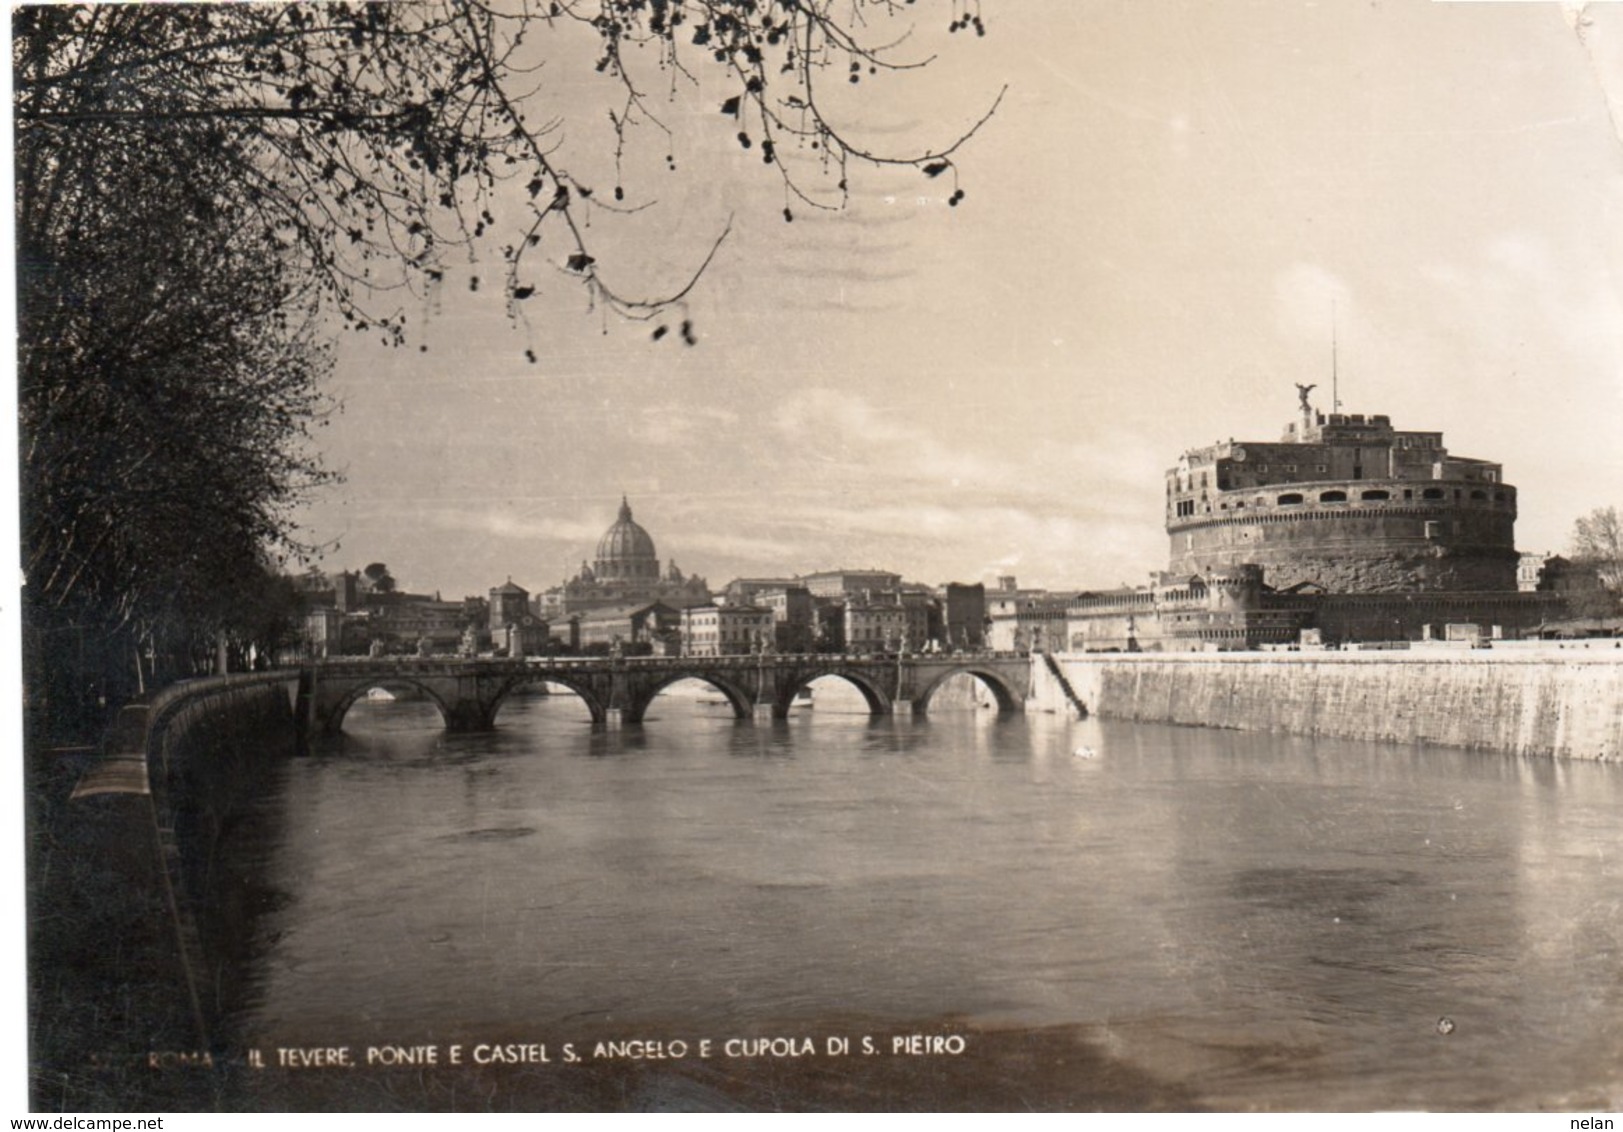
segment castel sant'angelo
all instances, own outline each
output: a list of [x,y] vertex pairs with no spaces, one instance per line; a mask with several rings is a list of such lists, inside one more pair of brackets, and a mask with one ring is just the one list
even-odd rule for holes
[[1312,386],[1299,386],[1300,414],[1277,443],[1229,442],[1186,452],[1166,475],[1166,526],[1171,542],[1169,573],[1186,577],[1228,571],[1244,563],[1259,565],[1276,590],[1310,582],[1330,593],[1514,592],[1518,557],[1514,544],[1516,490],[1504,482],[1499,463],[1450,455],[1439,432],[1395,431],[1388,417],[1317,413],[1308,402]]
[[1277,442],[1229,441],[1185,452],[1166,474],[1166,528],[1170,543],[1169,563],[1147,587],[1077,594],[1063,606],[1022,611],[1018,631],[1027,642],[1063,640],[1071,651],[1243,649],[1293,644],[1311,633],[1330,643],[1415,641],[1460,630],[1487,637],[1527,636],[1561,611],[1552,594],[1517,592],[1516,493],[1495,462],[1449,454],[1440,432],[1398,431],[1386,415],[1324,414],[1310,404],[1311,385],[1298,385],[1300,411]]

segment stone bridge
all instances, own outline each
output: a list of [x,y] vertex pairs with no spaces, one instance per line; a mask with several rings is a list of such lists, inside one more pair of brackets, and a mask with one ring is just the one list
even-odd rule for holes
[[447,728],[454,731],[490,730],[506,697],[522,686],[548,682],[568,687],[584,701],[596,726],[639,725],[655,695],[683,678],[702,681],[724,694],[740,719],[763,715],[785,719],[797,694],[814,680],[831,676],[842,678],[860,691],[875,715],[926,710],[936,690],[953,675],[969,674],[988,686],[1001,713],[1021,710],[1032,689],[1031,659],[1022,654],[938,655],[859,657],[814,654],[716,657],[463,659],[455,658],[337,659],[312,662],[301,671],[299,712],[311,733],[337,733],[350,706],[375,687],[416,688],[436,705]]

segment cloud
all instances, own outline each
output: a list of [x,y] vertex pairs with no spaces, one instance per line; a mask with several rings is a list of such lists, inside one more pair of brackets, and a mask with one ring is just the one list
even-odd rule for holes
[[[1435,286],[1434,295],[1446,313],[1440,323],[1464,330],[1473,346],[1491,355],[1494,368],[1552,372],[1570,368],[1613,375],[1623,393],[1623,302],[1619,299],[1616,278],[1623,260],[1608,260],[1608,250],[1622,245],[1623,213],[1596,217],[1591,248],[1563,253],[1547,236],[1526,229],[1498,233],[1479,246],[1475,256],[1462,262],[1429,264],[1423,273]],[[1541,358],[1536,352],[1558,349]],[[1623,178],[1615,186],[1623,191]]]
[[1329,339],[1333,320],[1352,315],[1352,294],[1346,282],[1325,268],[1310,263],[1296,263],[1280,272],[1275,280],[1275,320],[1279,330],[1284,334],[1316,341]]
[[[894,568],[921,582],[987,580],[1018,569],[1024,583],[1115,585],[1122,562],[1155,564],[1165,557],[1153,520],[1161,509],[1160,477],[1168,457],[1157,445],[1121,426],[1071,440],[981,429],[974,404],[943,416],[929,399],[887,405],[880,399],[898,386],[850,393],[815,385],[794,390],[756,421],[743,406],[655,405],[628,408],[626,420],[637,443],[661,453],[664,484],[630,490],[638,519],[651,531],[661,558],[705,575],[718,585],[738,574],[791,574],[841,566]],[[557,583],[572,563],[591,557],[618,500],[573,481],[510,483],[501,495],[399,491],[365,500],[368,545],[407,547],[421,542],[448,565],[439,569],[407,562],[405,549],[387,550],[414,574],[438,577],[452,564],[483,586],[477,563],[493,562],[492,577],[509,572],[531,588]],[[771,454],[744,467],[724,460],[722,434],[748,427],[752,450]],[[615,464],[614,496],[639,464]],[[690,453],[692,466],[670,464],[678,451]]]
[[718,532],[712,532],[678,534],[682,551],[720,556],[769,565],[775,574],[783,571],[786,563],[794,563],[804,548],[781,538]]
[[911,580],[925,582],[990,580],[1017,567],[1040,584],[1105,586],[1118,584],[1119,562],[1157,563],[1164,555],[1160,535],[1144,524],[1141,515],[1105,516],[1033,506],[1028,502],[944,502],[936,498],[893,496],[876,504],[870,495],[846,494],[801,497],[789,505],[729,508],[729,515],[743,527],[760,533],[745,540],[672,534],[685,546],[734,554],[762,563],[771,572],[806,572],[822,569],[875,567],[902,570]]
[[515,515],[497,505],[490,508],[427,508],[415,505],[409,508],[414,521],[437,530],[491,536],[507,539],[555,540],[594,546],[606,528],[606,522],[598,514],[588,518],[564,518]]
[[1059,505],[1068,513],[1114,512],[1121,509],[1142,511],[1141,488],[1153,496],[1159,488],[1162,458],[1143,439],[1122,430],[1067,443],[1043,437],[1028,444],[1002,442],[995,453],[960,439],[950,442],[906,416],[906,409],[881,410],[860,394],[813,387],[796,393],[780,405],[773,424],[796,458],[808,464],[826,464],[822,476],[855,484],[883,483],[890,492],[920,489],[971,497],[1012,496]]
[[662,447],[688,447],[712,437],[719,431],[735,428],[740,418],[736,412],[718,407],[668,404],[642,406],[628,423],[629,436],[642,443]]

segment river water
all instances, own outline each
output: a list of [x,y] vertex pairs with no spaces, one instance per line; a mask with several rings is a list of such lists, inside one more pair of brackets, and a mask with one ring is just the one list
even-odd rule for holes
[[[924,1057],[935,1080],[976,1080],[976,1058],[1002,1035],[1026,1035],[1021,1060],[1035,1106],[1299,1109],[1619,1108],[1623,1089],[1623,767],[1445,750],[963,710],[871,720],[855,693],[823,681],[814,707],[779,723],[735,722],[729,708],[694,695],[661,697],[642,728],[597,732],[572,694],[512,699],[491,734],[447,735],[427,703],[362,701],[349,713],[342,737],[282,768],[230,852],[268,893],[254,928],[245,997],[231,1007],[232,1039],[272,1060],[281,1047],[437,1047],[427,1074],[451,1078],[450,1044],[545,1044],[550,1074],[568,1074],[561,1047],[589,1050],[602,1038],[696,1045],[783,1034],[819,1049],[777,1048],[833,1076],[850,1060],[825,1055],[829,1037],[873,1035],[887,1057],[894,1034],[961,1035],[965,1047]],[[255,1103],[295,1104],[317,1076],[288,1074]],[[1060,1048],[1087,1051],[1074,1075],[1031,1067]],[[745,1077],[775,1058],[734,1045],[732,1066]],[[919,1094],[921,1108],[951,1104],[938,1092]]]

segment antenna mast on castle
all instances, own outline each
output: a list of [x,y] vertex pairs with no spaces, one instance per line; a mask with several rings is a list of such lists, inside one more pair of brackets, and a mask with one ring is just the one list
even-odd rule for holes
[[1338,394],[1337,337],[1336,301],[1332,299],[1332,412],[1339,412],[1341,407]]

